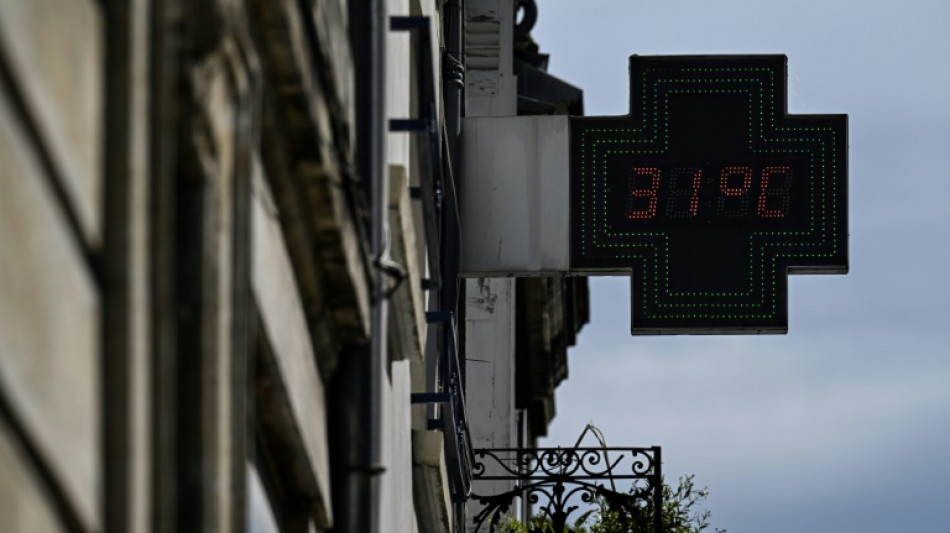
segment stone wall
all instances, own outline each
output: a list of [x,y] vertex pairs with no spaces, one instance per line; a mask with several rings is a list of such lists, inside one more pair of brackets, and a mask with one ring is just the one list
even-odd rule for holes
[[[346,0],[11,0],[0,3],[0,509],[4,531],[245,531],[250,524],[272,524],[284,531],[324,531],[335,524],[333,471],[351,468],[331,459],[328,385],[342,358],[359,352],[369,343],[371,295],[367,197],[355,168],[354,60]],[[423,491],[413,491],[414,460],[432,462],[432,451],[415,451],[409,394],[427,387],[424,369],[425,236],[410,187],[418,183],[409,134],[389,134],[386,164],[393,184],[387,222],[393,227],[394,259],[406,265],[406,278],[392,298],[390,352],[384,381],[382,512],[402,531],[439,531],[449,513],[444,475]],[[405,118],[416,107],[411,47],[407,35],[390,37],[388,105],[394,118]],[[435,3],[392,0],[387,7],[393,15],[425,14],[438,36],[439,14]]]

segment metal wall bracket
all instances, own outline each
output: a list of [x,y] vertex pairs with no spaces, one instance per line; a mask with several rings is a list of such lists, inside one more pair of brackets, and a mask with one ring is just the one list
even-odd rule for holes
[[451,395],[446,392],[440,393],[411,393],[411,404],[430,403],[448,403],[451,399]]
[[[390,132],[411,132],[422,137],[417,145],[420,183],[421,191],[418,199],[422,200],[426,240],[429,244],[426,248],[430,265],[441,265],[440,251],[441,231],[439,222],[441,218],[444,175],[442,155],[442,140],[437,124],[437,84],[432,57],[432,35],[430,17],[418,16],[392,16],[388,24],[391,32],[407,32],[412,36],[413,46],[412,51],[416,75],[416,92],[414,96],[419,115],[414,117],[389,119]],[[434,268],[430,274],[434,280],[439,280],[441,275],[439,268]]]

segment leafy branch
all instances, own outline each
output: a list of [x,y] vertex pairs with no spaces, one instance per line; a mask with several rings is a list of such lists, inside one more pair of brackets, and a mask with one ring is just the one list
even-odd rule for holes
[[[623,514],[627,511],[612,508],[604,498],[596,498],[594,507],[585,512],[562,532],[556,532],[549,518],[543,515],[534,517],[525,524],[511,517],[500,528],[501,533],[659,533],[654,530],[653,507],[647,504],[637,507],[638,517],[633,520]],[[697,488],[694,475],[680,476],[675,489],[663,480],[661,516],[662,533],[702,533],[710,528],[711,511],[702,507],[709,494],[708,487]],[[726,533],[725,529],[714,528],[714,533]]]

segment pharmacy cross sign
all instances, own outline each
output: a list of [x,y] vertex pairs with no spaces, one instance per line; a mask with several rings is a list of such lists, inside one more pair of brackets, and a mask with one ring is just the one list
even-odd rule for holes
[[571,119],[571,269],[576,272],[632,272],[632,333],[637,334],[688,333],[783,333],[787,331],[787,273],[846,273],[848,268],[847,161],[847,115],[788,115],[786,109],[787,58],[782,55],[762,56],[634,56],[630,58],[631,114],[617,117],[575,117]]

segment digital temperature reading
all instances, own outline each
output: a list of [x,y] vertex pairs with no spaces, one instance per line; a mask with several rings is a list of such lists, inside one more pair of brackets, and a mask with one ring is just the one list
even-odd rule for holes
[[787,273],[847,272],[847,115],[788,115],[786,111],[786,56],[699,56],[631,57],[631,115],[619,117],[572,117],[571,122],[571,269],[579,272],[632,272],[633,334],[787,332]]
[[631,168],[627,185],[626,206],[622,216],[641,225],[691,224],[701,221],[707,223],[743,222],[760,223],[783,223],[792,216],[789,211],[792,195],[793,167],[787,163],[757,167],[745,165],[728,165],[721,168],[683,167],[664,169],[656,166]]

